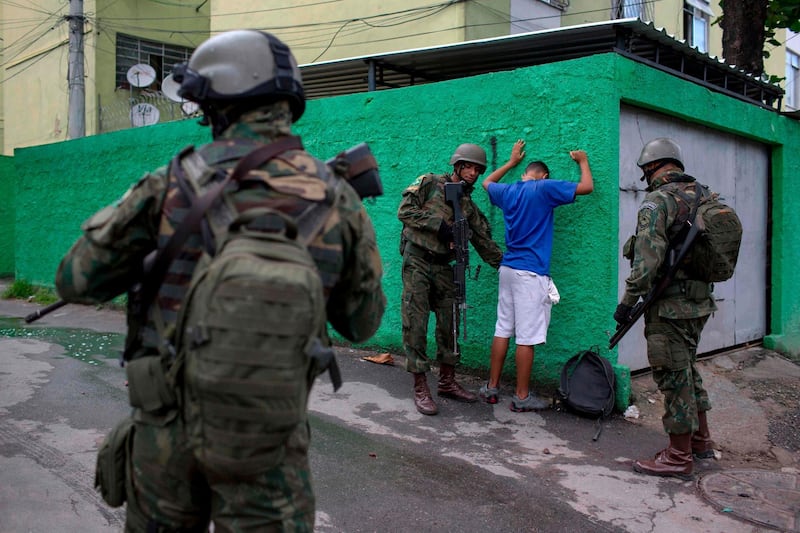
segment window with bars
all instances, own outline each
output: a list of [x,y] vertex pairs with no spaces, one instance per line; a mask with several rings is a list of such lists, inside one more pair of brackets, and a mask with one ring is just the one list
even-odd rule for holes
[[188,60],[193,50],[191,48],[141,39],[136,37],[118,33],[116,37],[116,88],[129,89],[130,85],[127,79],[127,71],[136,64],[146,64],[152,67],[156,73],[155,83],[150,87],[155,90],[160,89],[161,80],[172,71],[174,64]]

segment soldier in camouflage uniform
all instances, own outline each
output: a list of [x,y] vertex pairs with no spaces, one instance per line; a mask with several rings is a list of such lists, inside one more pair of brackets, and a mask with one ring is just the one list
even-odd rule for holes
[[[307,421],[298,425],[285,442],[285,455],[280,464],[238,479],[204,471],[189,448],[178,406],[162,400],[156,409],[135,408],[132,454],[126,488],[126,531],[207,531],[211,521],[217,531],[313,531],[315,508],[308,457],[309,434]],[[176,65],[175,76],[182,96],[199,104],[212,128],[214,142],[197,150],[209,166],[228,170],[253,149],[291,135],[291,125],[304,113],[305,101],[299,68],[288,47],[269,33],[250,30],[221,33],[200,45],[186,64]],[[60,263],[55,286],[65,301],[80,303],[104,302],[128,290],[141,276],[144,258],[165,244],[185,216],[191,203],[168,166],[145,175],[121,200],[95,214],[83,226],[84,233]],[[349,186],[342,186],[326,221],[308,246],[318,266],[327,297],[328,320],[339,333],[355,342],[365,341],[377,330],[387,302],[381,286],[382,267],[373,227],[357,193]],[[126,358],[133,361],[148,357],[157,362],[153,374],[168,374],[172,358],[163,346],[172,339],[179,310],[204,242],[199,232],[189,237],[177,257],[171,263],[156,298],[139,324],[139,317],[129,312],[129,335]],[[301,149],[291,149],[249,174],[245,187],[229,184],[221,198],[238,211],[266,205],[296,215],[298,198],[271,189],[262,175],[275,178],[301,175],[317,181],[324,174],[337,182],[342,178],[330,176],[326,165]],[[159,396],[154,379],[151,390],[130,391],[132,406],[136,397]],[[171,391],[180,399],[181,390]]]
[[[670,439],[669,446],[656,454],[653,460],[639,460],[634,463],[634,470],[643,474],[691,479],[693,475],[693,457],[702,458],[714,457],[706,413],[712,407],[696,364],[696,351],[703,328],[716,307],[711,284],[690,278],[680,267],[673,282],[645,312],[645,333],[648,359],[656,384],[664,395],[663,426]],[[695,178],[685,174],[680,146],[671,139],[658,137],[645,145],[637,163],[648,183],[647,194],[639,210],[636,234],[626,245],[625,255],[631,262],[631,272],[626,281],[625,293],[613,317],[618,323],[627,323],[633,308],[653,287],[667,259],[669,245],[688,216],[691,207],[677,195],[676,190],[684,191],[692,201],[698,192]]]
[[486,153],[480,146],[466,143],[459,146],[451,158],[452,174],[426,174],[419,177],[404,191],[397,218],[404,224],[401,237],[403,258],[402,271],[403,290],[401,307],[403,340],[407,371],[412,373],[414,378],[414,403],[419,413],[433,416],[439,412],[427,385],[427,373],[430,369],[430,361],[426,355],[428,322],[431,309],[435,314],[436,361],[440,364],[438,395],[464,402],[476,402],[477,396],[463,388],[455,379],[455,366],[461,357],[455,350],[456,340],[453,336],[453,304],[455,296],[455,287],[451,262],[455,259],[453,244],[454,209],[445,200],[444,185],[448,182],[463,182],[465,186],[461,202],[461,209],[471,231],[470,241],[482,259],[497,270],[502,258],[502,251],[492,239],[488,220],[472,200],[471,195],[475,181],[486,170]]

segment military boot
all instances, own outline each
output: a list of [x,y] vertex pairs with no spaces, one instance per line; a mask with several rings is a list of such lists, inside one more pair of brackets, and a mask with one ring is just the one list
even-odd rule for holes
[[459,401],[469,403],[477,401],[478,395],[469,392],[456,382],[455,377],[455,365],[440,364],[440,375],[438,383],[438,396],[447,397]]
[[435,415],[438,413],[438,409],[432,398],[432,396],[428,386],[426,373],[413,373],[414,379],[414,405],[419,412],[425,415]]
[[707,419],[707,412],[703,411],[704,412],[698,412],[699,426],[698,430],[693,433],[691,442],[692,452],[694,457],[700,459],[714,458],[714,443],[711,439]]
[[692,433],[678,435],[669,434],[670,442],[668,447],[656,454],[653,460],[639,460],[634,462],[633,469],[637,472],[648,475],[667,477],[676,477],[687,481],[693,479],[693,465],[691,441]]

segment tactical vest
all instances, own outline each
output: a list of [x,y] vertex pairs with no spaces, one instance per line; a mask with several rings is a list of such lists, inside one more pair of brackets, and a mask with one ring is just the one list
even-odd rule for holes
[[[186,295],[192,274],[202,253],[213,241],[210,228],[204,220],[201,231],[189,236],[179,254],[170,264],[154,302],[148,307],[145,323],[133,323],[141,318],[132,313],[128,313],[129,332],[139,329],[138,339],[129,339],[138,345],[129,351],[134,354],[151,354],[163,352],[174,335],[174,328],[181,305]],[[341,244],[341,231],[338,225],[338,214],[333,212],[332,223],[325,229],[326,237],[323,246],[313,241],[307,248],[317,265],[326,293],[338,282],[343,265],[343,254]],[[181,190],[180,182],[170,168],[168,188],[165,195],[159,227],[158,248],[162,249],[189,212],[191,192]],[[247,138],[212,142],[196,150],[209,169],[220,168],[231,169],[245,155],[261,143]],[[306,207],[302,201],[287,202],[278,195],[271,201],[265,198],[265,193],[245,193],[232,194],[232,208],[240,212],[252,206],[254,202],[283,212],[294,217]],[[303,169],[305,173],[327,179],[335,179],[323,162],[314,159],[316,168]],[[264,187],[255,174],[244,186],[253,189]],[[185,166],[187,149],[179,157]]]

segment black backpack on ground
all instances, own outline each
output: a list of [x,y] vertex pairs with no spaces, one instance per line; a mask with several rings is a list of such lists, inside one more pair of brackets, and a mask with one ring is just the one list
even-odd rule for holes
[[[559,400],[569,411],[585,417],[599,420],[610,415],[615,405],[615,375],[609,361],[599,355],[599,349],[595,346],[588,350],[583,350],[569,359],[562,369],[558,391]],[[599,429],[593,440],[597,440],[600,433]]]

